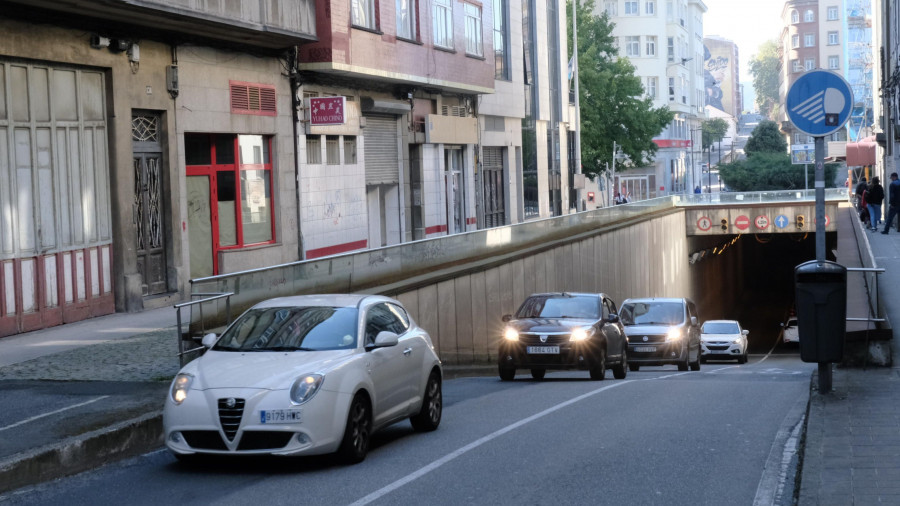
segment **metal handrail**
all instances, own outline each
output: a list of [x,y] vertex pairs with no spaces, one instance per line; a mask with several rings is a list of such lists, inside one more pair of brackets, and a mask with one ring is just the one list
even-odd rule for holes
[[875,273],[873,281],[874,305],[869,300],[868,304],[870,307],[870,314],[875,316],[874,318],[870,316],[865,318],[847,317],[845,321],[883,322],[887,319],[878,317],[879,300],[878,285],[878,275],[887,271],[883,268],[846,268],[846,271],[851,272],[871,272]]
[[181,309],[185,307],[190,307],[193,312],[193,306],[198,306],[200,314],[200,336],[205,335],[205,329],[203,313],[203,304],[225,298],[226,305],[226,326],[231,323],[230,297],[235,294],[232,292],[224,293],[192,293],[190,297],[203,297],[205,298],[177,304],[173,306],[176,310],[178,349],[178,355],[181,367],[185,366],[185,356],[189,354],[201,351],[204,347],[200,346],[185,350],[185,345],[182,330],[182,320]]

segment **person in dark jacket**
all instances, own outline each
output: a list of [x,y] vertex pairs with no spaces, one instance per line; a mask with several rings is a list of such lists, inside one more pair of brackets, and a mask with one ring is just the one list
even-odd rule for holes
[[895,172],[890,175],[891,183],[888,190],[889,210],[885,221],[884,230],[880,233],[887,235],[890,226],[893,220],[900,212],[900,179],[898,179],[898,174]]
[[862,197],[863,193],[868,189],[868,185],[866,177],[861,177],[856,187],[855,192],[856,197],[858,203]]
[[866,202],[869,209],[871,230],[873,231],[877,230],[878,223],[881,221],[882,213],[882,205],[884,198],[884,190],[880,183],[880,180],[877,176],[872,178],[872,183],[866,193]]

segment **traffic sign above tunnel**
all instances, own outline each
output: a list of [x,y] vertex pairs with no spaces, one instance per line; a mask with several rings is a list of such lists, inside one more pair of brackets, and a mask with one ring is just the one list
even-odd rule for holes
[[814,70],[805,73],[791,85],[786,98],[786,109],[790,120],[798,130],[814,137],[823,137],[839,130],[848,121],[853,104],[853,96],[851,87],[841,75],[825,70]]

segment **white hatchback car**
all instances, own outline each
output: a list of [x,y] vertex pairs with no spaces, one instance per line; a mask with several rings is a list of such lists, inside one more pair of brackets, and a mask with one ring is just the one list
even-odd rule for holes
[[372,432],[408,417],[416,430],[430,431],[439,427],[442,411],[442,367],[429,335],[418,327],[399,302],[383,296],[361,295],[313,295],[269,299],[249,309],[227,328],[220,338],[210,333],[202,341],[209,348],[203,356],[186,365],[174,378],[164,406],[164,430],[166,447],[181,460],[200,454],[227,455],[267,454],[289,456],[337,453],[343,462],[356,463],[365,459]]
[[749,330],[742,329],[738,321],[732,320],[708,320],[701,326],[701,338],[702,358],[703,362],[708,359],[719,360],[735,359],[741,364],[747,363]]
[[796,316],[791,316],[783,326],[782,339],[785,344],[792,343],[799,343],[798,324]]

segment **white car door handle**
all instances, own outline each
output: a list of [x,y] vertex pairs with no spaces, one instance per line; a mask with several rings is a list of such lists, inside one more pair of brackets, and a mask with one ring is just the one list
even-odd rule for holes
[[408,356],[409,355],[412,353],[412,348],[410,347],[411,348],[406,348],[403,352],[403,354]]

